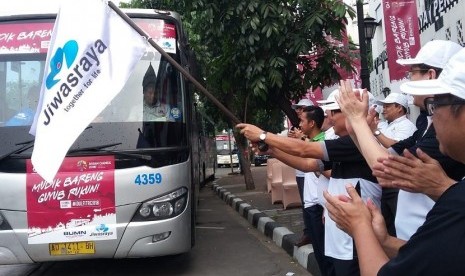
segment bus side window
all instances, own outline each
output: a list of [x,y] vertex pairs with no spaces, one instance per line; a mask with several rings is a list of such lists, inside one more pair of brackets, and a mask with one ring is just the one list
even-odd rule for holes
[[182,102],[178,97],[178,93],[177,89],[178,85],[179,72],[173,68],[171,64],[167,60],[161,59],[160,66],[156,86],[158,89],[159,97],[161,104],[165,104],[169,106],[169,110],[168,121],[174,122],[175,121],[181,121],[182,117],[182,110],[178,106],[178,102]]

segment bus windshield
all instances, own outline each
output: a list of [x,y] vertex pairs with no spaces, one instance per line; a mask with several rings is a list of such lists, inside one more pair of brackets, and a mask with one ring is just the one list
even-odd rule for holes
[[[143,151],[157,148],[186,146],[188,142],[186,128],[185,85],[180,73],[151,46],[147,44],[147,51],[134,70],[123,89],[101,113],[94,120],[75,142],[70,152],[106,145],[114,145],[111,150],[124,151]],[[37,108],[41,84],[43,78],[48,45],[50,41],[54,19],[19,20],[0,22],[0,135],[2,142],[0,149],[0,156],[16,150],[19,143],[35,139],[29,132]],[[137,18],[133,20],[166,50],[174,59],[179,61],[179,51],[176,47],[177,34],[175,24],[163,19],[145,18]],[[20,152],[24,158],[30,158],[32,147]]]

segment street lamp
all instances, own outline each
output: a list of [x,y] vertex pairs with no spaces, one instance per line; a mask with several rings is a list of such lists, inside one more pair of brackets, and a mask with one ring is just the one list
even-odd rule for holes
[[371,41],[374,37],[375,31],[376,31],[376,27],[379,25],[376,21],[376,19],[368,16],[369,17],[365,17],[363,21],[364,27],[365,38],[366,40],[368,51],[371,52]]
[[361,69],[360,76],[362,83],[362,88],[367,88],[365,89],[370,90],[369,75],[367,63],[366,39],[365,38],[364,23],[362,19],[363,17],[363,0],[356,0],[357,22],[358,26],[359,44],[360,59]]
[[369,17],[362,19],[364,15],[363,8],[363,0],[357,0],[356,3],[357,21],[358,25],[359,45],[361,69],[360,76],[362,83],[362,88],[366,88],[369,92],[370,90],[369,71],[368,67],[367,50],[367,42],[370,42],[374,35],[377,24],[374,18]]
[[391,89],[388,87],[384,87],[382,90],[382,94],[383,94],[385,98],[390,94]]

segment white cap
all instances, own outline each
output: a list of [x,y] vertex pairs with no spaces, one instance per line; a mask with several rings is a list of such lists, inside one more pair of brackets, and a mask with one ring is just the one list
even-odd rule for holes
[[311,100],[307,99],[302,99],[296,104],[292,104],[292,109],[297,109],[295,108],[300,107],[313,106],[313,102]]
[[[324,111],[329,110],[336,110],[340,109],[340,107],[338,103],[336,102],[333,103],[321,106],[322,107]],[[369,106],[370,106],[374,105],[376,100],[372,93],[371,92],[367,92],[369,97]],[[360,88],[360,93],[362,93],[362,91]]]
[[397,63],[402,65],[406,65],[425,64],[434,67],[442,69],[451,57],[463,48],[457,43],[451,41],[439,40],[433,40],[428,42],[420,49],[415,58],[407,59],[398,59]]
[[401,93],[391,93],[383,100],[379,100],[375,102],[378,104],[382,104],[380,105],[386,104],[397,103],[401,105],[406,108],[408,107],[408,100],[407,96]]
[[320,100],[316,101],[317,103],[321,105],[324,104],[334,103],[336,101],[335,98],[335,94],[336,96],[339,92],[339,89],[336,89],[332,91],[328,96],[326,100]]
[[444,68],[438,79],[429,80],[413,81],[404,83],[399,87],[403,92],[414,95],[424,95],[447,94],[449,93],[465,100],[465,49],[463,49],[451,58]]

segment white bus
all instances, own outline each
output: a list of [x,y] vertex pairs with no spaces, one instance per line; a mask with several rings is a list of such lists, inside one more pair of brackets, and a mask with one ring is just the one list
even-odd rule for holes
[[[194,244],[196,198],[200,181],[214,176],[214,158],[204,159],[206,151],[199,129],[201,118],[195,106],[191,88],[179,72],[153,48],[144,55],[122,90],[75,142],[69,151],[53,183],[46,183],[35,173],[30,160],[35,138],[29,134],[31,118],[36,110],[39,88],[43,79],[46,55],[56,14],[55,10],[51,12],[42,11],[35,13],[7,15],[0,15],[0,264],[10,264],[97,258],[135,258],[177,254],[189,251]],[[135,9],[124,11],[181,65],[187,67],[192,61],[178,13]],[[157,104],[153,103],[160,119],[145,119],[142,87],[149,83],[156,87]]]

